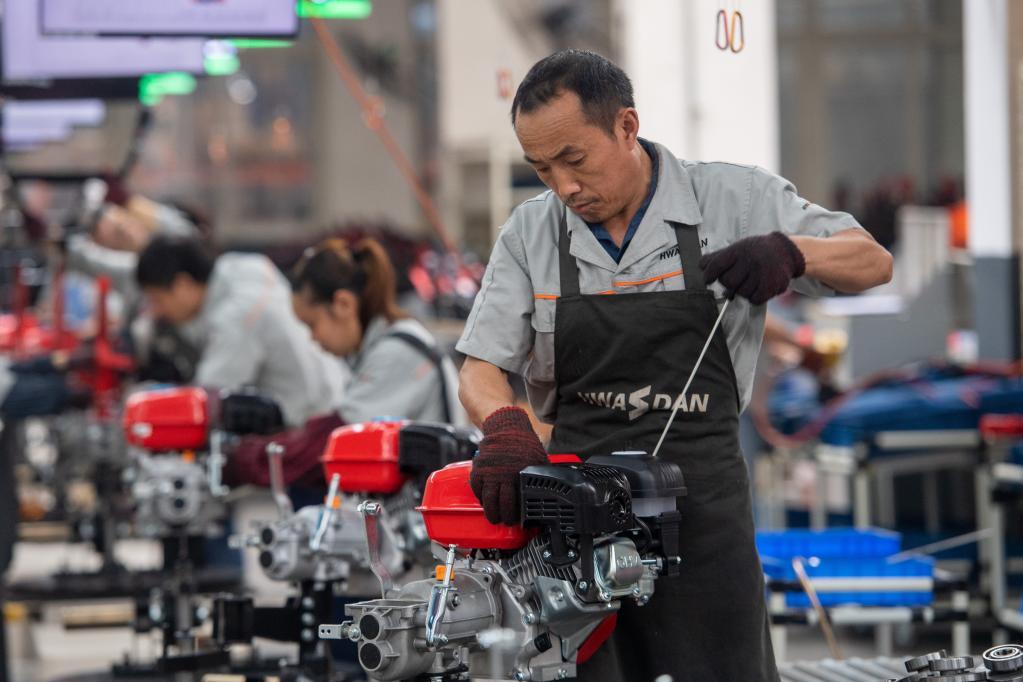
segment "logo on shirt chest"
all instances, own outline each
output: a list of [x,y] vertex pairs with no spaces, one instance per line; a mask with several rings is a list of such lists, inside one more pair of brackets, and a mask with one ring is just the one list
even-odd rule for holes
[[[662,261],[678,257],[679,253],[679,247],[676,245],[668,249],[659,253],[657,258]],[[703,238],[700,240],[701,248],[706,248],[709,242],[709,238]]]
[[673,395],[662,393],[652,394],[652,386],[648,385],[630,393],[604,392],[578,392],[576,397],[583,402],[596,407],[602,407],[627,413],[630,421],[634,421],[651,410],[671,411],[677,407],[680,412],[705,414],[708,410],[710,394]]

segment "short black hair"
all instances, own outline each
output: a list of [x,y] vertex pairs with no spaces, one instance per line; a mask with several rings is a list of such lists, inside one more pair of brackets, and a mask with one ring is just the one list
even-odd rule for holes
[[169,288],[178,274],[186,274],[198,283],[205,284],[209,279],[215,260],[199,241],[193,238],[170,236],[156,236],[140,253],[136,268],[136,281],[141,288]]
[[616,116],[621,108],[635,107],[632,83],[626,73],[618,66],[606,58],[594,52],[574,49],[567,49],[556,52],[534,64],[518,87],[511,107],[511,117],[513,126],[519,112],[528,113],[535,110],[563,92],[573,92],[579,97],[584,114],[589,122],[612,133]]

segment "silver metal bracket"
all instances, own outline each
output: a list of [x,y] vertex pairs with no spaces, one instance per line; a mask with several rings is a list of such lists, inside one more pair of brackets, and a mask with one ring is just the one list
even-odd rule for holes
[[268,458],[269,475],[271,491],[278,511],[279,519],[289,518],[293,513],[293,507],[285,489],[282,465],[284,447],[276,442],[272,442],[267,445],[265,450]]
[[427,628],[426,641],[428,646],[434,646],[439,640],[437,630],[446,610],[447,602],[447,596],[451,588],[451,582],[453,574],[453,566],[456,554],[456,545],[449,545],[445,563],[445,572],[442,582],[433,586],[428,605],[426,623]]
[[221,497],[228,494],[229,490],[222,482],[222,473],[223,467],[226,462],[226,458],[223,453],[223,442],[225,437],[223,433],[217,430],[211,430],[210,437],[210,451],[207,460],[207,477],[211,493],[216,497]]
[[318,628],[318,638],[322,640],[345,640],[358,641],[361,637],[361,631],[351,621],[347,621],[340,624],[321,624]]
[[340,505],[339,496],[340,474],[335,473],[331,479],[328,494],[314,534],[310,542],[310,549],[314,552],[319,552],[324,538],[336,512],[336,508]]
[[380,521],[379,517],[383,512],[383,507],[379,502],[367,500],[359,504],[357,511],[363,516],[365,527],[370,566],[372,571],[380,583],[382,596],[386,598],[388,593],[393,589],[393,579],[388,569],[383,563],[381,554]]

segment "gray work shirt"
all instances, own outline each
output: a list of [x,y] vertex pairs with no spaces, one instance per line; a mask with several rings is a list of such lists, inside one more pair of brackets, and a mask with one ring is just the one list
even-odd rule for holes
[[312,339],[308,330],[294,315],[291,300],[291,288],[283,275],[267,257],[255,254],[228,253],[218,257],[208,282],[206,294],[199,316],[182,330],[201,352],[194,382],[199,385],[230,389],[251,385],[279,403],[287,423],[294,426],[303,424],[309,417],[329,413],[342,396],[344,375],[340,360],[322,350]]
[[[623,294],[684,289],[676,235],[671,222],[697,225],[704,254],[717,250],[744,238],[779,231],[789,234],[827,237],[839,231],[861,227],[850,214],[830,211],[800,198],[791,182],[757,167],[718,162],[706,163],[680,160],[658,143],[660,166],[656,193],[620,263],[615,263],[582,220],[569,210],[570,253],[577,259],[581,294]],[[523,376],[531,404],[540,419],[553,423],[557,415],[554,355],[555,305],[560,292],[558,256],[558,231],[563,203],[549,190],[517,207],[501,230],[464,332],[456,347],[461,352]],[[763,333],[765,306],[755,306],[737,297],[727,309],[723,323],[744,410],[750,399],[754,372]],[[816,297],[832,293],[828,286],[804,276],[793,283],[795,290]],[[725,291],[717,282],[711,287],[721,303]]]
[[[66,263],[67,268],[93,277],[106,276],[110,278],[112,287],[133,303],[139,294],[135,278],[135,272],[139,254],[134,252],[114,249],[100,245],[84,234],[72,234],[67,240]],[[156,234],[187,238],[198,237],[198,230],[182,213],[170,207],[160,204],[155,204]]]
[[437,341],[423,325],[411,318],[399,319],[392,323],[378,316],[368,323],[359,351],[346,358],[352,370],[352,377],[336,409],[342,419],[348,423],[357,423],[384,417],[391,417],[438,422],[447,422],[442,398],[442,381],[446,387],[449,412],[455,425],[468,425],[468,420],[458,400],[458,382],[455,367],[449,358],[443,357],[443,373],[438,372],[436,365],[424,354],[407,341],[393,336],[396,331],[419,338],[430,348],[437,349]]

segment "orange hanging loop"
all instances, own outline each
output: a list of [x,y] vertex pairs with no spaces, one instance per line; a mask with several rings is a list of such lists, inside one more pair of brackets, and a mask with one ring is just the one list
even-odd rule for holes
[[[741,11],[737,10],[732,13],[730,35],[728,40],[729,44],[728,46],[733,53],[738,53],[742,51],[745,45],[744,24],[744,19]],[[738,45],[736,43],[737,36],[739,40]]]
[[729,50],[731,39],[727,13],[724,9],[720,9],[717,14],[716,19],[715,45],[722,51]]

